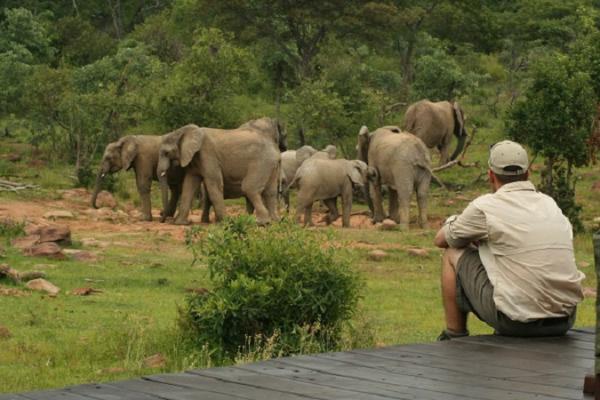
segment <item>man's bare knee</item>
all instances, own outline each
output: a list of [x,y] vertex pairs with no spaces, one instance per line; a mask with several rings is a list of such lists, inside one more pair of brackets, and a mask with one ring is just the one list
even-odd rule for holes
[[444,251],[443,258],[443,262],[448,264],[452,266],[454,270],[455,269],[458,262],[463,253],[464,253],[465,249],[448,248]]

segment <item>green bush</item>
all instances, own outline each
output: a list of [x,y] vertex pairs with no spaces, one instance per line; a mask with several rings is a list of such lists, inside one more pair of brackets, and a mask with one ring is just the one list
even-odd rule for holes
[[322,233],[303,229],[296,224],[286,221],[265,228],[257,227],[251,217],[244,216],[226,220],[222,225],[213,229],[192,246],[207,262],[213,289],[200,294],[191,295],[180,311],[180,324],[199,346],[209,345],[216,357],[233,360],[241,354],[250,355],[260,353],[260,357],[332,350],[340,347],[342,327],[353,315],[357,305],[361,283],[359,276],[351,269],[347,260],[339,256],[334,248],[327,246],[326,236]]

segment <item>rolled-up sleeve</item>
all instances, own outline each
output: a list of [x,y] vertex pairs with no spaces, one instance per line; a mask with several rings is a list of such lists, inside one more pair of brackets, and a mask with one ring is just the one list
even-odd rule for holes
[[473,242],[487,239],[488,233],[485,214],[472,201],[463,212],[455,218],[450,218],[444,226],[444,232],[446,240],[449,246],[455,248],[462,248],[467,246]]

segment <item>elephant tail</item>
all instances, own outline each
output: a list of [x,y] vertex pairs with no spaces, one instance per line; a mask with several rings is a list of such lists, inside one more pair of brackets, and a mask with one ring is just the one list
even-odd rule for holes
[[451,161],[455,160],[461,153],[464,148],[466,142],[467,136],[466,131],[462,130],[463,133],[459,136],[459,135],[455,133],[456,137],[457,135],[457,140],[458,140],[456,148],[453,154],[451,155],[450,160]]

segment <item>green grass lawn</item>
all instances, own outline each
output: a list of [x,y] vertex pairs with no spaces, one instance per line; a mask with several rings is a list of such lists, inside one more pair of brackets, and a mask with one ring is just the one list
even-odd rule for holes
[[[185,345],[176,328],[177,307],[185,301],[186,289],[209,286],[206,267],[200,262],[192,264],[193,257],[182,241],[150,231],[126,233],[96,232],[96,238],[113,243],[102,251],[98,262],[59,261],[24,257],[4,240],[0,244],[0,262],[22,271],[37,269],[44,270],[49,280],[61,288],[61,292],[55,299],[32,291],[22,297],[0,296],[0,324],[10,331],[10,337],[0,337],[0,392],[14,392],[64,386],[80,383],[123,379],[149,373],[174,372],[188,368],[209,366],[206,355]],[[356,346],[393,344],[432,341],[444,326],[439,285],[441,252],[431,244],[439,221],[449,215],[460,212],[471,199],[488,190],[485,178],[480,177],[485,170],[488,143],[493,141],[494,134],[481,132],[469,151],[468,162],[480,161],[481,168],[452,168],[438,174],[454,191],[450,192],[432,186],[429,211],[432,227],[422,231],[413,225],[410,233],[386,232],[369,229],[333,229],[333,240],[348,250],[355,266],[364,276],[365,287],[355,325],[373,334],[372,340],[356,340]],[[594,227],[593,219],[600,216],[599,194],[590,188],[600,175],[600,166],[579,170],[578,200],[583,206],[582,217],[588,231],[575,237],[576,258],[586,277],[584,286],[595,288],[591,231]],[[73,187],[65,166],[50,167],[21,174],[18,167],[12,172],[26,181],[41,184],[44,189],[20,194],[0,194],[0,204],[57,198],[57,189]],[[586,298],[579,308],[577,326],[593,326],[595,321],[594,298]],[[145,367],[143,359],[158,353],[165,356],[167,364],[158,368]],[[86,297],[71,295],[71,290],[85,286],[101,289],[102,293]],[[379,247],[388,253],[388,258],[381,262],[368,261],[367,252]],[[490,329],[472,317],[469,328],[473,334],[492,333]],[[405,249],[412,246],[427,249],[427,257],[410,255]],[[133,188],[131,174],[121,174],[123,188]],[[74,230],[75,247],[81,248],[82,234]],[[123,195],[130,202],[138,200],[134,189]],[[412,218],[416,219],[416,206],[412,206]],[[540,179],[535,172],[532,180],[536,182]],[[2,287],[15,287],[3,281]]]

